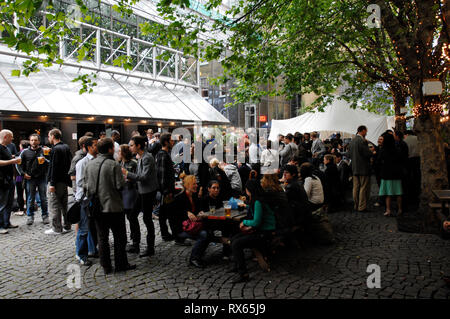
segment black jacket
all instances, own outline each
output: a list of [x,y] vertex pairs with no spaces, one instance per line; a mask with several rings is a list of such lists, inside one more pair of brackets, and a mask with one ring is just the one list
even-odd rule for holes
[[198,199],[198,194],[193,194],[193,201],[194,205],[192,206],[187,195],[185,190],[174,197],[173,208],[174,215],[173,216],[176,221],[181,224],[184,221],[188,219],[188,211],[196,215],[202,210],[202,204],[199,198]]
[[37,157],[45,157],[43,154],[43,150],[40,146],[35,150],[29,147],[23,151],[21,155],[22,160],[22,164],[17,166],[19,174],[22,175],[25,173],[29,175],[33,179],[38,179],[46,177],[49,164],[47,158],[44,164],[39,164]]
[[298,181],[294,181],[291,183],[286,185],[285,190],[292,212],[294,221],[296,225],[300,224],[305,221],[310,213],[308,202],[308,198],[304,188]]
[[173,162],[170,155],[165,151],[161,149],[156,156],[156,166],[157,176],[159,184],[159,188],[162,194],[167,194],[175,192],[175,171],[174,167]]
[[383,147],[380,152],[380,163],[381,167],[380,172],[381,179],[388,180],[398,180],[402,179],[402,173],[403,165],[407,165],[404,161],[402,164],[402,158],[401,151],[397,148],[388,149]]
[[162,148],[161,143],[158,141],[153,142],[155,143],[149,144],[148,145],[148,152],[152,154],[154,158],[157,154]]
[[72,184],[70,177],[68,173],[70,168],[72,157],[69,147],[65,144],[61,142],[57,143],[59,144],[54,145],[51,151],[50,156],[50,162],[48,170],[48,181],[50,184],[50,186],[54,186],[58,183],[64,183],[68,186],[71,186]]

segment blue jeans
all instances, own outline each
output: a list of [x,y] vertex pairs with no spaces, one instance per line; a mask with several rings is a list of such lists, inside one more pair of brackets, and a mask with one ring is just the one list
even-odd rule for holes
[[196,239],[196,242],[192,250],[190,260],[200,260],[205,252],[207,248],[209,243],[211,242],[211,238],[212,236],[206,230],[202,230],[196,235],[191,235],[185,232],[178,234],[178,237],[183,240],[188,239],[186,238]]
[[89,221],[86,210],[87,208],[82,206],[81,204],[80,215],[80,220],[78,224],[78,230],[76,240],[76,255],[80,257],[82,259],[84,259],[88,257],[88,241],[89,225]]
[[27,216],[34,216],[34,203],[36,199],[36,188],[37,188],[41,203],[42,216],[48,216],[47,190],[47,182],[45,178],[41,179],[31,179],[26,181],[27,193]]
[[0,229],[9,227],[10,225],[10,218],[14,197],[15,185],[13,182],[9,187],[2,189],[0,189]]
[[[90,230],[88,233],[87,241],[88,243],[88,252],[93,255],[98,253],[97,247],[96,247],[94,239],[92,234]],[[93,221],[89,221],[92,222],[93,224]]]

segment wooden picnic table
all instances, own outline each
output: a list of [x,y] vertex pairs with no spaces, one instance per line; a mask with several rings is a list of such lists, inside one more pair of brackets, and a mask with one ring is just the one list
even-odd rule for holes
[[207,219],[214,220],[230,220],[238,222],[241,222],[246,216],[247,215],[246,210],[242,211],[236,210],[231,209],[231,216],[227,217],[226,215],[225,217],[225,210],[223,207],[218,209],[213,213],[209,212],[203,212],[207,215]]
[[450,202],[450,190],[432,190],[433,193],[440,202],[441,202],[442,206],[442,211],[447,217],[449,214],[449,207],[448,203]]

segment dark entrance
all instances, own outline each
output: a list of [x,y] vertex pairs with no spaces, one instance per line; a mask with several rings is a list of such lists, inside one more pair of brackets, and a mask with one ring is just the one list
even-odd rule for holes
[[14,138],[13,143],[15,143],[17,150],[19,150],[19,145],[21,140],[28,140],[30,135],[36,133],[41,136],[41,144],[48,144],[48,132],[55,127],[57,127],[60,125],[54,125],[57,123],[32,122],[22,121],[3,121],[3,128],[13,131]]
[[78,139],[86,134],[84,133],[91,132],[94,134],[94,137],[98,138],[100,133],[100,132],[105,131],[105,126],[104,124],[84,123],[81,123],[77,124],[77,133]]

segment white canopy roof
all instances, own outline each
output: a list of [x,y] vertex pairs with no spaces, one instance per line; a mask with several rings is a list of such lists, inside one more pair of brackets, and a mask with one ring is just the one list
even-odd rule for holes
[[320,132],[328,131],[352,134],[356,134],[358,126],[364,125],[369,129],[366,138],[371,142],[375,143],[381,134],[395,126],[394,116],[386,116],[380,115],[360,109],[352,109],[345,100],[335,99],[333,103],[324,108],[324,112],[317,111],[309,112],[294,118],[283,120],[272,120],[269,140],[276,140],[278,135],[298,132],[302,133],[315,131]]
[[229,120],[225,117],[206,101],[193,89],[134,78],[99,72],[94,80],[97,84],[92,93],[79,94],[81,83],[72,81],[75,77],[89,72],[82,69],[70,66],[54,66],[50,68],[44,68],[39,72],[24,76],[16,77],[11,75],[11,71],[22,68],[23,59],[0,54],[0,111],[40,113],[45,114],[62,114],[66,116],[75,115],[120,117],[193,122],[198,121],[214,124],[228,124]]

